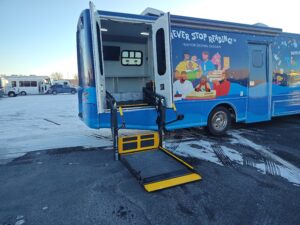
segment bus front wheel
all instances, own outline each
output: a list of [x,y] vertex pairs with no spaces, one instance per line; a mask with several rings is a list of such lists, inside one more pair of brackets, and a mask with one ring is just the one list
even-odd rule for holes
[[231,122],[231,115],[230,111],[226,108],[222,106],[217,106],[210,114],[208,120],[207,128],[209,132],[213,135],[218,136],[222,135],[230,128]]

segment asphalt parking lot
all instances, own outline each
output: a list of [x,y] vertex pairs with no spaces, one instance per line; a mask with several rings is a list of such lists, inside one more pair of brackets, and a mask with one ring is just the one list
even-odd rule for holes
[[152,193],[145,192],[135,179],[121,163],[113,160],[113,153],[110,146],[109,137],[101,135],[95,136],[97,141],[107,144],[99,147],[74,146],[37,151],[30,151],[0,166],[0,224],[135,224],[139,225],[146,224],[261,224],[300,224],[300,188],[299,184],[300,152],[298,139],[300,132],[300,116],[290,116],[275,119],[270,122],[248,125],[238,124],[226,136],[219,138],[208,136],[204,130],[199,128],[185,129],[167,133],[166,138],[166,146],[175,153],[184,158],[195,167],[204,179],[200,181]]

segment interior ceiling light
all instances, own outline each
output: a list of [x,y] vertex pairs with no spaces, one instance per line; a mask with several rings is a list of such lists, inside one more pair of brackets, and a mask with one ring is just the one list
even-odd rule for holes
[[149,36],[149,32],[141,32],[140,34],[145,36]]
[[101,28],[101,31],[106,32],[109,30],[105,28]]

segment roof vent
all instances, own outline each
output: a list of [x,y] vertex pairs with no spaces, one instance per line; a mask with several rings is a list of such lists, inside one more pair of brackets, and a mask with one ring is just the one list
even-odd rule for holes
[[154,16],[158,17],[164,14],[164,12],[160,10],[149,7],[147,7],[141,14],[141,15],[148,16]]
[[269,26],[263,23],[256,23],[252,25],[256,26],[265,27],[269,27]]

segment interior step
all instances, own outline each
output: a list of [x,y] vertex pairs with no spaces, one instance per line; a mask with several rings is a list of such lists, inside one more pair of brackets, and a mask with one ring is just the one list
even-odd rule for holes
[[117,102],[118,106],[121,106],[123,108],[129,108],[140,107],[144,107],[149,106],[149,104],[141,100],[138,100],[134,101],[119,101]]

